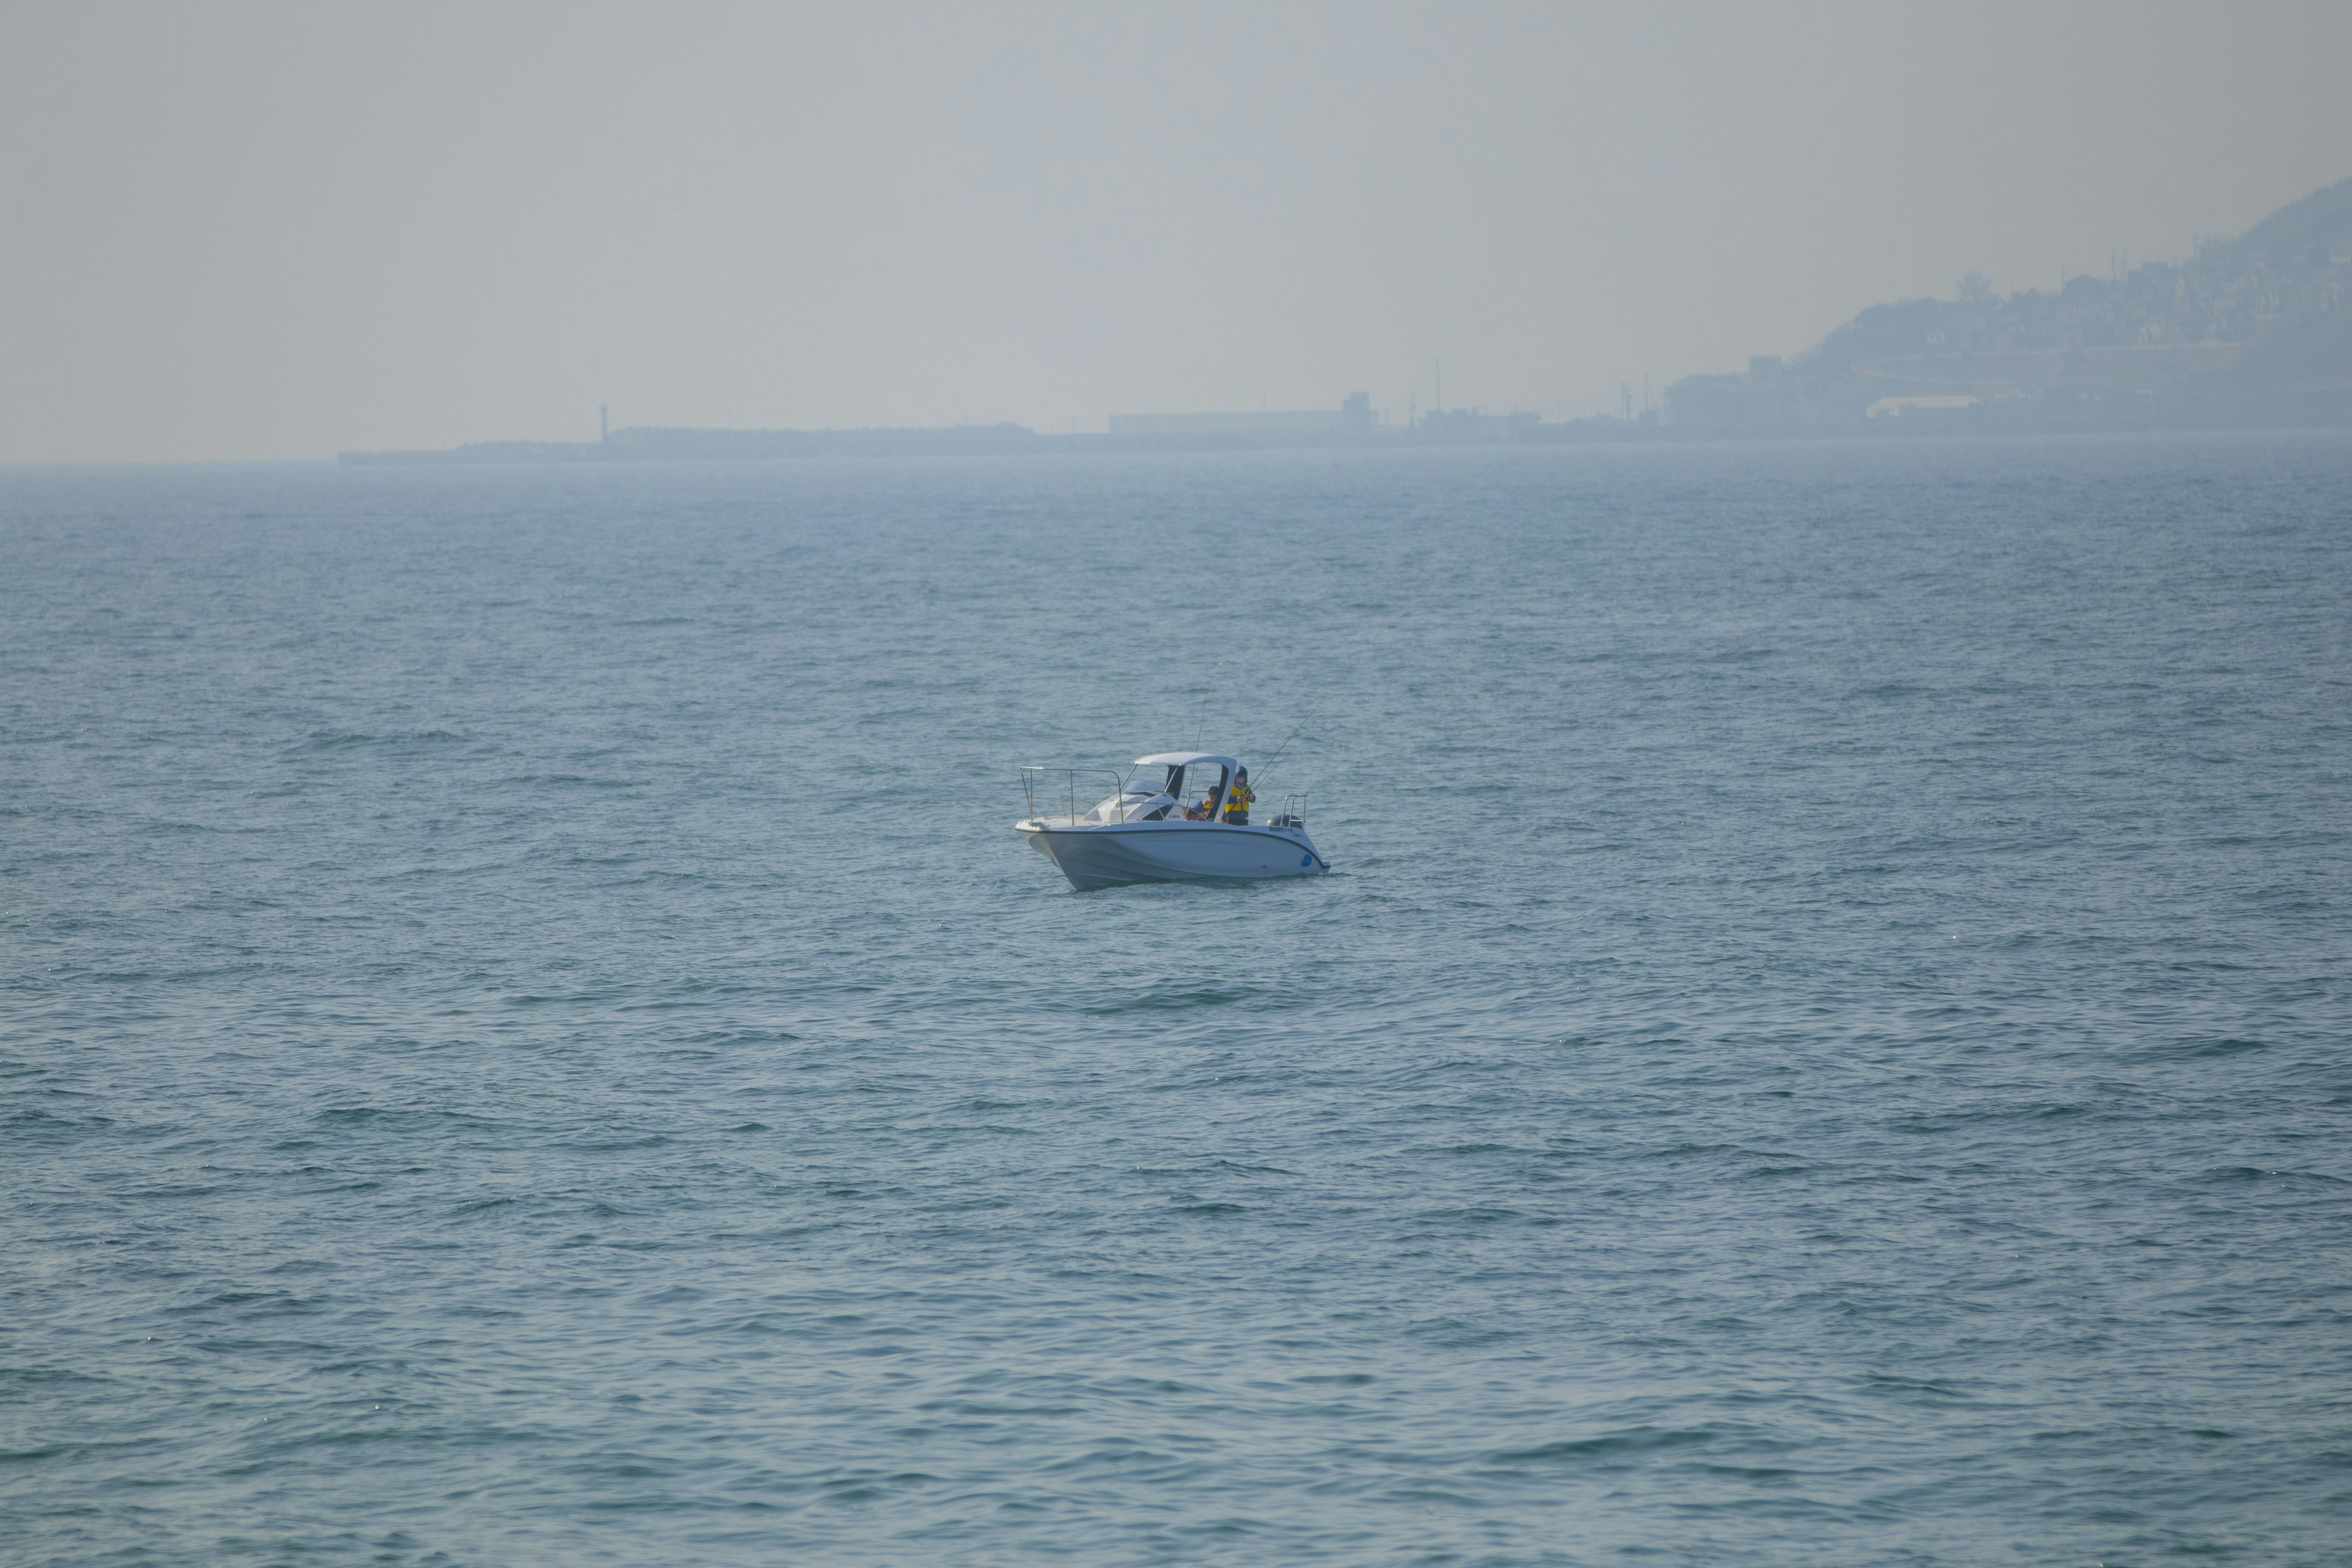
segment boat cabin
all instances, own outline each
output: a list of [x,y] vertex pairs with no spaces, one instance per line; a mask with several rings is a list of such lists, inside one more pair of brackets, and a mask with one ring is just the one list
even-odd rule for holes
[[1049,820],[1039,805],[1055,793],[1052,781],[1059,781],[1066,800],[1061,813],[1050,818],[1075,826],[1096,826],[1134,823],[1213,823],[1221,821],[1228,792],[1242,765],[1232,757],[1202,752],[1167,752],[1139,758],[1124,775],[1106,769],[1096,775],[1114,784],[1114,792],[1083,810],[1078,805],[1082,770],[1024,766],[1021,771],[1033,820]]
[[1127,816],[1123,820],[1173,820],[1216,821],[1223,805],[1225,793],[1240,765],[1234,758],[1202,752],[1164,752],[1136,759],[1135,773],[1126,789],[1129,798],[1139,788],[1149,788],[1152,794],[1141,815]]

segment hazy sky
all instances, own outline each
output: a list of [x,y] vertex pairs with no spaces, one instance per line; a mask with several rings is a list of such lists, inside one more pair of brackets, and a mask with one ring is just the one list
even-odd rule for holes
[[1801,350],[1870,302],[1940,292],[1973,267],[2007,290],[2187,251],[2352,171],[2352,4],[2036,4],[1047,6],[22,4],[0,0],[0,461],[299,457],[489,438],[593,437],[600,401],[615,423],[803,427],[998,421],[1099,429],[1108,412],[1332,405],[1357,388],[1400,414],[1444,356],[1446,403],[1575,416],[1613,403],[1615,388]]

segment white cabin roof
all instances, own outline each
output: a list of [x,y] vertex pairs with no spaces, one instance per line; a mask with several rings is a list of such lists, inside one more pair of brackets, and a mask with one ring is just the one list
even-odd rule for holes
[[1239,764],[1234,758],[1223,755],[1197,752],[1167,752],[1149,755],[1137,759],[1132,766],[1188,766],[1202,763],[1223,764],[1229,772],[1238,768]]

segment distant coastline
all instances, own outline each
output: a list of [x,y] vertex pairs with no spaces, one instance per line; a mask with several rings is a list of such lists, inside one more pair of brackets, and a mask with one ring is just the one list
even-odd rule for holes
[[2232,242],[2203,245],[2188,263],[2152,263],[2000,298],[1980,276],[1963,277],[1955,300],[1917,300],[1871,307],[1802,356],[1754,356],[1742,373],[1687,376],[1667,386],[1661,409],[1551,423],[1530,414],[1437,409],[1392,426],[1378,424],[1360,392],[1334,409],[1268,413],[1112,416],[1107,433],[1048,434],[1017,425],[818,430],[633,427],[580,443],[493,441],[439,450],[342,452],[342,465],[556,464],[1079,453],[1552,445],[1673,440],[2097,431],[2352,427],[2352,178],[2284,207]]
[[1655,418],[1628,420],[1607,417],[1547,423],[1532,414],[1488,416],[1473,409],[1424,416],[1410,426],[1349,426],[1298,413],[1266,416],[1261,425],[1242,415],[1137,416],[1142,426],[1076,434],[1042,433],[1020,425],[821,430],[782,430],[634,427],[613,431],[605,439],[572,443],[509,441],[478,443],[443,450],[344,452],[337,459],[345,466],[563,464],[1129,452],[1235,451],[1315,448],[1344,449],[1519,445],[1658,439],[1664,434]]

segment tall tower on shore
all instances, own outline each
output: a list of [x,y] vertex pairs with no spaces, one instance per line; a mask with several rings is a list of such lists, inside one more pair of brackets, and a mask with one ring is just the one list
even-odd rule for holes
[[600,428],[600,445],[609,444],[608,408],[607,405],[600,404],[599,408]]

